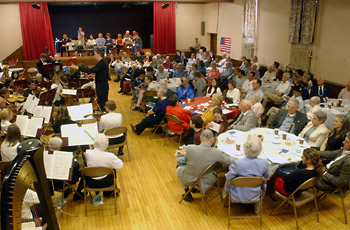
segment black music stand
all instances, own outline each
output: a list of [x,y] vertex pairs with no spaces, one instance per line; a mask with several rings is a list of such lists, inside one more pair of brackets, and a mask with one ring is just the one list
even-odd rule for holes
[[40,94],[39,98],[40,100],[38,105],[47,105],[51,104],[56,94],[57,88],[53,89],[52,89]]

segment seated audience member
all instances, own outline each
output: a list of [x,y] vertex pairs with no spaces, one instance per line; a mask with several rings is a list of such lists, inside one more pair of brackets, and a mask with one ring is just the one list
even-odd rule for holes
[[124,93],[122,89],[123,87],[123,82],[127,79],[131,79],[129,80],[133,81],[139,76],[140,70],[138,68],[137,64],[132,64],[131,70],[129,69],[127,73],[121,78],[120,83],[120,91],[119,89],[118,93]]
[[134,42],[131,52],[132,54],[136,54],[137,50],[137,49],[142,48],[143,45],[141,37],[140,38],[138,33],[136,33],[135,36]]
[[224,67],[226,62],[226,59],[227,55],[225,51],[222,55],[221,60],[217,62],[219,63],[217,63],[219,67]]
[[[144,91],[148,89],[147,88],[149,84],[152,81],[148,81],[148,84],[145,83],[145,72],[144,70],[140,70],[139,75],[134,81],[132,86],[133,90],[132,95],[133,93],[134,99],[133,98],[135,104],[136,102],[137,104],[140,92],[140,91]],[[137,106],[132,110],[137,111],[140,109],[139,105],[135,105]],[[150,76],[151,80],[153,79]]]
[[135,61],[140,63],[143,62],[143,58],[140,53],[141,52],[136,52],[136,54]]
[[164,79],[167,79],[169,75],[169,72],[166,70],[165,69],[163,65],[164,64],[159,64],[158,66],[158,70],[156,71],[155,76],[157,77],[157,81]]
[[220,75],[219,77],[219,71],[216,66],[216,64],[214,61],[211,65],[211,69],[207,72],[207,78],[209,87],[211,85],[211,81],[214,79],[219,79]]
[[340,92],[338,96],[338,99],[341,99],[350,100],[350,79],[347,83],[346,88],[343,88]]
[[23,141],[21,133],[19,128],[16,124],[12,124],[8,126],[7,133],[4,140],[1,145],[1,157],[2,161],[12,161],[17,155],[17,146]]
[[285,106],[287,106],[288,105],[290,100],[293,99],[295,99],[299,101],[298,111],[301,112],[305,112],[304,103],[303,99],[302,94],[303,93],[305,89],[304,87],[300,85],[295,85],[297,86],[292,87],[293,95],[294,96],[290,97],[288,101],[285,101]]
[[250,97],[254,94],[258,95],[260,99],[259,101],[260,103],[263,99],[264,95],[261,89],[260,90],[261,84],[261,80],[259,79],[254,79],[252,82],[252,87],[247,93],[246,98],[249,99],[250,99]]
[[229,129],[233,129],[241,131],[248,131],[251,129],[256,127],[257,125],[257,119],[255,113],[251,110],[252,104],[248,99],[243,99],[239,104],[239,108],[241,112],[241,113],[234,123],[230,126],[229,125]]
[[198,71],[204,70],[205,72],[206,69],[204,65],[204,61],[200,60],[199,59],[197,66],[198,64]]
[[234,80],[230,80],[228,83],[228,89],[226,94],[226,98],[228,98],[234,102],[239,102],[240,100],[240,90],[236,88],[236,81]]
[[247,79],[246,75],[245,77],[245,72],[243,70],[239,70],[237,76],[236,80],[235,78],[236,82],[236,88],[240,90],[242,89],[244,83]]
[[190,60],[189,58],[186,66],[186,70],[188,70],[189,71],[194,63],[195,65],[197,61],[195,57],[195,56],[194,52],[193,54],[192,52],[191,56]]
[[194,91],[192,86],[189,82],[189,79],[185,76],[181,78],[181,84],[177,89],[175,94],[179,97],[179,101],[182,101],[186,99],[193,98],[194,96]]
[[114,70],[117,75],[117,79],[114,80],[114,82],[116,82],[120,81],[122,75],[123,76],[125,74],[123,70],[122,71],[122,67],[124,67],[123,63],[122,62],[119,58],[115,58],[117,59],[112,63],[112,65],[114,68]]
[[330,192],[334,190],[339,187],[345,188],[349,185],[350,177],[350,159],[349,155],[350,151],[350,133],[348,133],[343,143],[345,147],[340,149],[331,151],[320,151],[320,157],[331,161],[326,165],[326,171],[321,179],[317,181],[315,185],[317,189],[326,192]]
[[[249,135],[246,141],[243,146],[245,157],[241,159],[234,161],[230,168],[229,172],[226,175],[226,181],[229,182],[237,177],[252,177],[250,176],[260,177],[266,180],[269,176],[269,165],[266,159],[258,158],[262,150],[261,140],[256,136]],[[260,209],[260,203],[256,203],[260,198],[261,193],[260,192],[261,186],[253,187],[242,187],[230,186],[231,199],[237,202],[248,203],[255,203],[255,213],[259,213]],[[265,194],[266,185],[264,187],[264,192]]]
[[[189,189],[188,187],[192,185],[197,179],[200,174],[210,165],[218,162],[226,166],[231,165],[234,159],[220,150],[211,146],[215,143],[215,139],[213,133],[209,130],[204,130],[201,135],[201,145],[190,145],[186,147],[184,152],[180,153],[185,157],[186,165],[178,167],[176,171],[178,178],[186,193]],[[212,172],[204,175],[201,181],[201,185],[203,193],[206,193],[209,189],[216,181],[216,173]],[[189,202],[193,201],[192,193],[188,193],[188,195],[184,199]]]
[[195,64],[192,64],[192,67],[189,75],[189,79],[192,81],[194,78],[194,73],[197,72],[198,72],[198,68],[197,64],[193,63]]
[[122,34],[118,34],[117,37],[117,39],[115,41],[115,46],[117,50],[117,54],[119,54],[121,49],[123,49],[124,43],[124,41],[122,37]]
[[90,33],[89,38],[87,41],[86,45],[87,49],[94,49],[94,47],[96,44],[96,42],[92,34],[91,35]]
[[246,73],[248,73],[251,69],[251,60],[250,59],[246,59],[244,62],[244,66],[240,69],[242,70]]
[[343,142],[349,129],[349,121],[346,115],[342,114],[337,114],[334,119],[333,122],[333,126],[328,136],[328,137],[323,143],[320,149],[322,151],[327,151],[338,150],[343,146]]
[[212,97],[212,102],[210,107],[208,107],[202,115],[203,123],[203,127],[206,127],[208,123],[214,120],[214,116],[213,112],[215,108],[221,108],[221,107],[223,100],[222,95],[218,94],[213,94]]
[[84,49],[85,45],[85,41],[83,40],[81,35],[78,35],[78,39],[75,43],[77,47],[77,52],[81,58],[82,54],[82,53]]
[[23,95],[24,97],[28,97],[29,94],[33,95],[38,98],[39,97],[39,93],[41,92],[36,92],[37,90],[37,84],[36,86],[35,81],[31,80],[28,83],[28,87],[27,89],[23,91]]
[[190,128],[190,123],[191,113],[190,115],[189,111],[185,110],[178,105],[178,96],[175,94],[173,94],[169,99],[169,106],[167,106],[166,111],[167,114],[170,114],[176,116],[181,121],[182,125],[176,124],[170,121],[168,121],[168,126],[171,131],[175,133],[180,133],[182,129],[182,127],[184,128],[183,132],[187,132]]
[[270,125],[270,128],[273,129],[277,128],[282,131],[283,131],[297,135],[301,132],[306,125],[308,121],[306,116],[305,114],[298,111],[299,101],[295,99],[290,99],[289,102],[288,106],[288,110],[282,109],[279,110],[277,115]]
[[[71,41],[67,36],[66,34],[63,34],[63,37],[61,41],[62,43],[60,51],[61,53],[61,57],[63,57],[63,52],[67,52],[68,51],[67,48],[67,43],[71,42]],[[69,57],[69,52],[68,55]]]
[[180,50],[176,50],[176,53],[174,58],[174,62],[180,63],[181,55],[181,51]]
[[1,127],[1,131],[5,131],[6,132],[8,128],[12,123],[10,122],[13,118],[13,114],[11,110],[8,108],[0,110]]
[[263,74],[265,75],[260,79],[264,80],[271,81],[276,79],[276,73],[275,73],[272,65],[270,65],[267,67],[267,71]]
[[257,56],[253,56],[252,60],[251,61],[253,66],[255,64],[257,68],[258,71],[260,68],[260,66],[258,62],[258,57]]
[[177,70],[175,70],[173,75],[172,78],[182,78],[182,77],[187,75],[187,71],[185,70],[183,65],[180,63],[179,63],[177,67]]
[[311,147],[319,149],[324,141],[327,139],[329,132],[328,128],[324,125],[324,121],[325,122],[327,118],[327,114],[321,110],[318,110],[313,113],[313,117],[312,119],[302,131],[299,135],[299,137],[301,137],[305,139],[305,140],[310,146]]
[[251,72],[246,75],[248,75],[241,88],[241,93],[245,98],[245,96],[248,92],[249,90],[253,88],[252,84],[254,79],[255,79],[255,77],[253,72]]
[[[101,117],[98,126],[99,133],[100,132],[104,132],[109,129],[112,128],[119,127],[122,125],[123,119],[121,114],[120,113],[116,113],[115,111],[117,107],[115,102],[111,100],[110,100],[105,103],[105,108],[107,112],[108,113],[102,116]],[[112,136],[108,136],[109,144],[110,145],[118,144],[124,142],[125,138],[126,137],[122,134],[118,135]],[[123,154],[123,147],[119,147],[118,154],[118,156]]]
[[211,60],[215,62],[216,58],[214,54],[213,55],[213,51],[210,50],[209,52],[209,56],[211,59]]
[[207,83],[205,79],[201,77],[200,73],[197,70],[194,74],[194,83],[193,81],[194,90],[195,92],[194,97],[201,97],[205,96],[205,88],[207,87]]
[[163,64],[164,68],[167,69],[173,69],[174,68],[173,63],[172,61],[171,61],[169,56],[166,56],[165,61]]
[[[215,136],[217,136],[226,131],[228,127],[228,123],[227,119],[223,116],[223,113],[221,108],[216,108],[213,110],[214,120],[207,125],[207,128],[211,129],[213,132]],[[218,131],[216,131],[214,130],[214,126],[213,122],[221,126],[220,127]]]
[[262,115],[264,111],[264,107],[263,109],[261,102],[260,104],[260,99],[259,95],[255,94],[252,94],[249,100],[251,101],[253,105],[252,106],[251,108],[252,110],[255,114],[257,118],[257,121],[260,126],[261,123],[261,115]]
[[123,63],[127,62],[131,62],[131,59],[127,53],[128,52],[124,52],[122,58],[121,57],[122,62],[125,62]]
[[64,104],[64,98],[62,96],[62,91],[64,87],[64,85],[62,84],[60,76],[56,75],[54,76],[53,77],[53,84],[51,85],[51,89],[57,89],[56,92],[56,94],[54,98],[53,103],[56,105],[54,106],[59,106]]
[[204,61],[206,59],[206,55],[203,51],[203,49],[199,49],[199,51],[196,56],[196,60],[197,59]]
[[229,79],[229,77],[231,77],[234,72],[234,68],[233,70],[232,65],[230,62],[226,62],[226,68],[223,73],[220,74],[220,81],[222,82],[221,86],[222,90],[228,89],[227,88],[227,83]]
[[96,46],[94,48],[95,53],[97,49],[103,49],[105,54],[106,56],[107,54],[107,50],[106,41],[105,37],[104,39],[102,33],[100,33],[99,32],[98,37],[95,41],[96,42]]
[[131,124],[132,129],[135,134],[140,135],[147,127],[155,125],[160,123],[163,119],[166,112],[166,107],[169,105],[169,101],[167,97],[166,98],[167,92],[167,88],[163,87],[159,87],[157,91],[157,95],[160,100],[155,104],[154,108],[148,111],[147,114],[148,116],[141,121],[140,123],[135,126]]
[[205,59],[204,64],[205,68],[207,68],[211,66],[212,60],[210,56],[209,55],[206,57],[206,61]]
[[266,105],[269,103],[279,106],[285,101],[285,96],[288,95],[289,92],[291,88],[291,83],[289,82],[290,74],[286,72],[286,73],[283,74],[281,83],[279,83],[274,93],[268,92],[269,91],[264,92],[263,107],[266,108]]
[[303,160],[296,165],[294,169],[288,168],[285,173],[283,166],[277,170],[277,173],[275,183],[275,188],[279,193],[283,195],[288,196],[292,193],[302,184],[308,180],[314,177],[318,179],[322,178],[323,170],[323,166],[321,162],[320,155],[318,151],[312,148],[304,149],[301,159]]
[[[144,60],[143,60],[145,64],[151,64],[149,63],[153,61],[152,60],[151,53],[150,52],[146,52],[145,57],[144,55]],[[141,53],[142,55],[142,52]]]
[[187,135],[184,140],[185,145],[193,144],[198,145],[200,144],[200,136],[202,132],[203,122],[202,118],[199,116],[192,116],[190,120],[190,127],[192,127],[188,130]]
[[309,91],[310,91],[313,85],[311,78],[311,75],[309,74],[304,74],[301,79],[301,80],[304,84],[304,87]]
[[329,86],[325,86],[324,83],[324,79],[322,77],[318,77],[317,80],[317,85],[313,86],[311,89],[310,93],[310,97],[317,96],[319,96],[321,98],[329,98],[330,96],[330,90]]
[[152,59],[151,64],[150,62],[150,66],[154,68],[154,69],[158,69],[158,65],[157,56],[153,56]]
[[302,81],[298,81],[300,82],[292,83],[292,85],[291,89],[289,93],[286,97],[285,96],[286,100],[288,100],[293,96],[295,88],[301,86],[303,89],[302,93],[301,91],[301,96],[303,100],[306,100],[310,98],[310,96],[308,90],[304,87],[304,83]]
[[207,88],[206,97],[210,97],[214,94],[217,94],[222,95],[222,92],[219,86],[219,80],[215,78],[213,79],[212,80],[211,86]]
[[[97,134],[97,135],[94,141],[94,149],[86,150],[85,155],[86,163],[87,167],[108,167],[114,169],[121,169],[123,166],[123,162],[116,156],[112,153],[104,151],[108,148],[108,138],[103,134]],[[85,177],[86,185],[93,188],[101,188],[111,186],[114,182],[114,178],[112,174],[111,175],[95,178],[89,177]],[[82,198],[78,194],[82,195],[81,191],[84,188],[82,179],[80,181],[77,190],[77,194],[74,194],[73,199],[76,200]],[[103,192],[103,195],[106,196],[111,195],[111,192]]]
[[108,33],[106,35],[106,41],[105,45],[107,48],[107,54],[111,52],[111,50],[113,47],[113,38],[112,40],[111,35],[112,34]]
[[260,80],[260,73],[258,69],[257,70],[257,65],[253,64],[251,66],[251,70],[248,72],[254,72],[255,76],[254,74],[255,78],[259,78]]
[[185,57],[185,52],[181,52],[180,63],[184,65],[183,66],[185,67],[185,70],[187,65],[188,60],[186,56]]
[[311,120],[313,119],[313,115],[317,110],[321,110],[321,109],[320,105],[321,101],[320,97],[316,96],[315,96],[310,99],[310,104],[311,108],[310,109],[308,113],[307,111],[307,117],[310,121]]
[[280,65],[278,61],[277,63],[276,60],[273,64],[274,69],[273,70],[275,73],[276,79],[281,79],[282,75],[281,77],[281,72],[279,68]]

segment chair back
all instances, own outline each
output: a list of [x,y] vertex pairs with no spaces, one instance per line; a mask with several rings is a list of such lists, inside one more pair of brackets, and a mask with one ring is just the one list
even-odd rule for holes
[[145,97],[152,97],[157,96],[157,92],[152,90],[148,90],[150,91],[145,91],[143,95]]
[[83,177],[85,176],[92,177],[96,177],[103,176],[111,174],[114,175],[114,172],[112,168],[104,167],[86,167],[80,170]]
[[105,135],[108,136],[112,136],[122,134],[124,134],[126,137],[127,129],[125,126],[120,126],[122,127],[116,127],[110,128],[105,131],[104,132]]
[[169,122],[169,121],[174,123],[177,124],[181,124],[182,126],[182,123],[180,119],[174,115],[170,114],[167,113],[165,116],[168,122]]
[[262,186],[267,182],[261,177],[238,177],[231,180],[231,185],[241,187],[253,187]]
[[305,190],[309,188],[313,187],[317,180],[317,178],[315,177],[312,178],[306,181],[297,188],[293,193],[300,190]]
[[215,170],[222,165],[220,164],[222,163],[216,162],[208,166],[207,167],[207,168],[203,170],[201,174],[199,175],[198,180],[199,180],[205,175]]

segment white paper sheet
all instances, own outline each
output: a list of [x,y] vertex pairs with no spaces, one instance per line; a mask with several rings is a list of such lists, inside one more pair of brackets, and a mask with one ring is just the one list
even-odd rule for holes
[[210,122],[209,124],[211,124],[211,127],[208,128],[216,132],[219,132],[220,128],[220,124],[218,124],[214,122]]
[[72,166],[73,157],[73,153],[71,152],[58,151],[54,151],[53,154],[49,154],[48,151],[44,151],[44,164],[47,177],[49,179],[65,180],[69,180],[70,178],[70,170]]
[[[92,119],[93,109],[91,102],[90,104],[83,104],[75,106],[68,106],[67,108],[70,116],[73,121],[78,121],[83,120]],[[90,116],[87,116],[88,115]],[[88,117],[85,117],[86,116]]]
[[228,114],[232,112],[231,110],[224,109],[222,110],[223,114]]
[[84,124],[80,127],[76,124],[62,125],[61,128],[62,137],[68,137],[68,142],[69,146],[87,145],[91,145],[94,143],[94,139],[96,136],[98,132],[97,123],[92,123],[90,124]]
[[44,119],[44,123],[49,123],[52,111],[52,107],[48,106],[37,106],[34,111],[34,117],[43,117]]
[[31,137],[35,137],[38,129],[42,128],[44,118],[36,117],[32,117],[30,120],[28,116],[24,115],[18,115],[16,119],[16,124],[20,129],[22,135]]
[[62,94],[69,95],[77,95],[77,90],[71,89],[62,89]]
[[26,101],[25,102],[23,106],[23,110],[26,111],[31,114],[34,114],[35,109],[38,105],[40,100],[34,96],[30,94],[29,94]]

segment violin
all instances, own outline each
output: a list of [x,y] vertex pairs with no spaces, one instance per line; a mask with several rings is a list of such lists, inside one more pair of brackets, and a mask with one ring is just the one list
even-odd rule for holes
[[107,114],[107,112],[97,111],[96,111],[91,114],[84,115],[84,118],[86,118],[92,115],[98,122],[102,116],[106,114]]

